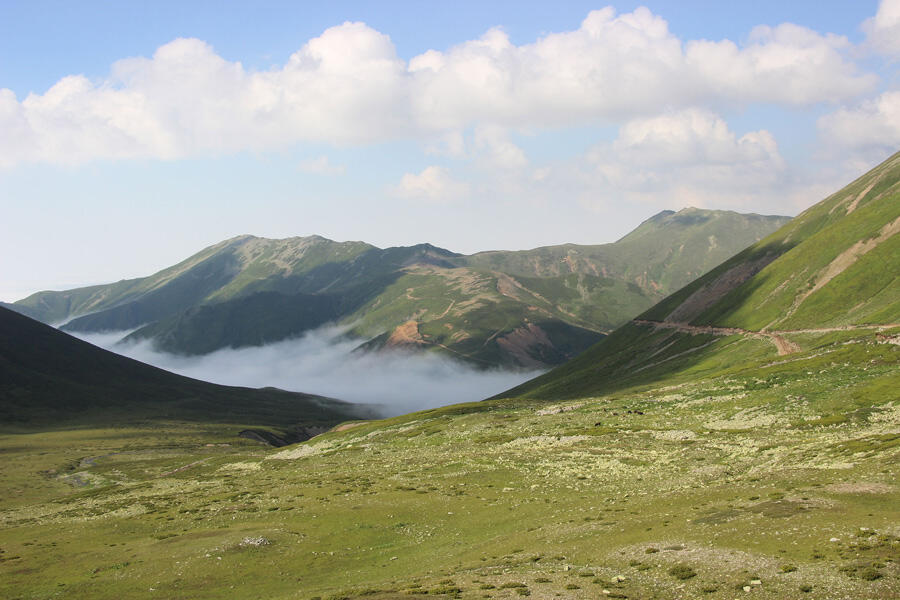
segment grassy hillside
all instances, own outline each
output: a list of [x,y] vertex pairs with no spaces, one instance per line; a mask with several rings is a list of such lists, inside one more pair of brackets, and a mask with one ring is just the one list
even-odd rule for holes
[[[303,444],[275,450],[227,437],[221,428],[184,423],[0,434],[0,596],[15,598],[212,598],[391,599],[420,596],[469,599],[534,597],[543,599],[836,598],[894,599],[900,596],[900,489],[897,469],[900,449],[900,333],[889,276],[897,276],[897,252],[882,254],[898,202],[896,185],[878,186],[897,169],[893,161],[804,214],[799,227],[778,232],[618,330],[580,358],[516,390],[515,397],[451,406],[379,421],[349,422]],[[800,329],[750,329],[758,311],[742,312],[743,302],[779,302],[787,324],[815,300],[822,320]],[[796,262],[791,277],[765,292],[766,276],[822,240],[841,245],[806,265]],[[816,295],[829,288],[848,303],[831,309]],[[873,268],[869,255],[884,258],[888,271]]]
[[44,322],[52,323],[87,314],[108,311],[102,318],[87,319],[72,325],[75,330],[92,331],[96,326],[105,329],[128,329],[214,299],[227,299],[248,291],[268,288],[263,282],[270,280],[295,279],[299,276],[335,263],[345,262],[375,248],[362,242],[334,242],[317,236],[271,240],[244,235],[218,243],[177,264],[149,277],[123,281],[113,284],[87,287],[63,292],[39,292],[15,303],[15,309]]
[[17,313],[0,308],[0,429],[54,428],[104,424],[126,424],[177,421],[275,427],[284,430],[300,427],[330,426],[355,414],[353,405],[317,396],[270,389],[260,390],[216,385],[170,373],[98,348]]
[[349,425],[300,445],[276,450],[227,437],[219,428],[175,423],[156,427],[102,428],[0,436],[0,558],[0,593],[3,597],[126,598],[396,598],[422,595],[444,598],[715,598],[896,598],[900,593],[897,462],[900,457],[899,347],[871,336],[833,335],[790,357],[774,358],[763,340],[744,342],[746,360],[723,375],[633,391],[591,395],[567,401],[499,400],[448,407],[380,421]]
[[634,283],[653,298],[659,299],[677,290],[752,243],[758,241],[789,221],[788,217],[772,216],[687,208],[678,212],[664,211],[652,217],[617,242],[603,245],[561,245],[514,252],[499,251],[479,253],[462,259],[467,265],[485,267],[516,276],[554,278],[574,274],[603,277]]
[[256,345],[293,336],[333,321],[353,326],[352,333],[368,341],[367,348],[403,345],[411,349],[442,352],[480,367],[542,367],[564,363],[669,292],[785,222],[786,218],[686,209],[677,213],[666,211],[650,219],[617,243],[598,246],[559,246],[520,252],[489,252],[466,257],[429,245],[381,249],[359,242],[336,243],[317,236],[272,240],[243,236],[222,242],[171,268],[147,278],[67,292],[41,292],[15,304],[16,310],[49,322],[75,317],[63,329],[81,332],[140,328],[131,339],[152,338],[161,349],[182,354],[201,354],[225,347]]
[[814,348],[829,352],[844,341],[842,335],[874,342],[900,323],[900,232],[900,153],[835,194],[804,212],[779,230],[658,304],[573,361],[510,391],[505,395],[548,398],[573,397],[668,381],[684,381],[694,377],[728,373],[754,357],[763,360]]

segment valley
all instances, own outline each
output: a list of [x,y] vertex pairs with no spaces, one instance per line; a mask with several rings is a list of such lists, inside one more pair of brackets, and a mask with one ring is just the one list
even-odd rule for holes
[[857,2],[483,2],[145,2],[6,0],[0,12],[0,600],[899,600],[900,580],[900,0]]
[[[238,597],[329,599],[435,597],[482,598],[896,598],[900,593],[900,531],[897,519],[900,442],[900,297],[898,236],[880,234],[900,216],[900,159],[900,154],[630,321],[574,360],[488,400],[442,407],[385,419],[329,417],[344,423],[303,443],[274,449],[235,434],[250,417],[208,423],[164,418],[36,428],[5,423],[0,433],[2,461],[0,594],[13,598],[205,598]],[[5,365],[18,353],[6,348]]]
[[900,541],[896,527],[899,406],[888,398],[897,381],[897,346],[846,334],[796,354],[783,365],[768,343],[750,340],[760,358],[737,363],[718,378],[558,402],[505,399],[450,407],[344,428],[277,451],[233,437],[233,431],[171,425],[148,429],[85,430],[1,436],[5,479],[12,488],[33,490],[26,496],[6,495],[0,513],[4,529],[1,593],[8,598],[27,588],[31,597],[146,597],[393,598],[419,595],[471,598],[561,597],[734,598],[749,586],[753,597],[894,597],[898,594]]

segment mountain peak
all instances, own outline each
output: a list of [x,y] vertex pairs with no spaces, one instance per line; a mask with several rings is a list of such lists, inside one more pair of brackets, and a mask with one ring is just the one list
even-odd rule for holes
[[258,237],[251,234],[241,234],[224,240],[225,244],[248,241],[250,240],[259,239]]
[[[697,376],[711,377],[755,364],[766,368],[791,361],[771,362],[774,356],[817,351],[806,358],[837,351],[852,339],[865,341],[862,346],[871,348],[880,340],[891,345],[891,336],[880,332],[895,329],[900,315],[900,288],[894,274],[900,271],[900,152],[865,175],[810,208],[772,233],[655,305],[561,369],[550,372],[502,395],[548,398],[574,397],[664,381],[684,381]],[[754,223],[771,222],[775,217],[742,214],[741,229]],[[672,219],[704,217],[704,211],[679,212]],[[717,238],[733,234],[733,229],[714,234]],[[845,338],[838,344],[832,336],[838,331]],[[664,236],[645,233],[643,237],[658,240]],[[843,359],[835,358],[826,361],[833,365]],[[858,397],[866,396],[870,391],[860,391]]]
[[668,217],[672,215],[676,214],[675,211],[666,209],[668,210],[663,210],[646,219],[641,223],[657,222],[662,221]]

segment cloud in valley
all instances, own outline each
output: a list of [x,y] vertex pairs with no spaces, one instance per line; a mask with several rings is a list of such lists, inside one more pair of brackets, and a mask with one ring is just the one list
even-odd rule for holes
[[270,386],[292,391],[318,394],[356,403],[381,405],[386,415],[394,415],[451,404],[480,400],[510,388],[539,374],[539,372],[479,371],[436,354],[374,353],[352,352],[362,341],[343,338],[340,329],[331,327],[313,331],[298,339],[288,340],[261,347],[221,350],[204,356],[184,357],[155,351],[149,342],[134,344],[115,344],[128,332],[112,332],[96,334],[78,334],[80,338],[99,346],[155,366],[187,376],[216,383],[257,388]]

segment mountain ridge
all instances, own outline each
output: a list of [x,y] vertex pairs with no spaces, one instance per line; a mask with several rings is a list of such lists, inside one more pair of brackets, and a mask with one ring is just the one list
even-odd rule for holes
[[571,362],[497,396],[506,397],[560,398],[612,391],[666,380],[681,381],[688,377],[711,376],[772,359],[771,355],[802,354],[819,345],[828,346],[841,333],[862,335],[874,343],[891,343],[900,317],[900,177],[900,152],[864,175],[813,206],[774,233],[746,249],[639,315]]
[[659,212],[616,243],[591,246],[568,244],[521,251],[492,251],[465,256],[427,243],[382,249],[363,242],[336,242],[317,235],[273,240],[245,234],[218,243],[152,276],[89,288],[34,294],[14,305],[24,313],[50,321],[73,317],[63,329],[78,332],[137,329],[129,339],[152,339],[161,350],[182,354],[200,354],[226,347],[256,345],[290,337],[331,322],[343,323],[371,349],[394,347],[398,341],[412,351],[435,350],[479,366],[539,368],[564,362],[640,311],[652,305],[674,287],[689,281],[753,240],[758,239],[788,218],[695,209]]

